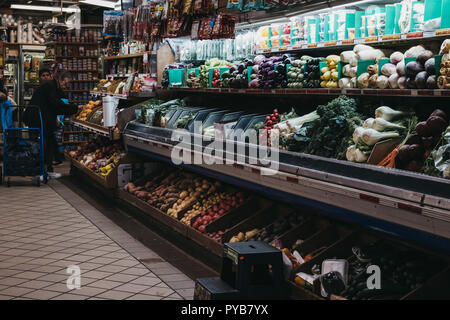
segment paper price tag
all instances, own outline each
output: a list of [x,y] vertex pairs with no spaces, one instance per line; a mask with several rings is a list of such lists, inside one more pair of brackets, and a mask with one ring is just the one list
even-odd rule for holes
[[146,53],[148,52],[144,53],[143,58],[143,63],[144,65],[148,64],[148,53]]

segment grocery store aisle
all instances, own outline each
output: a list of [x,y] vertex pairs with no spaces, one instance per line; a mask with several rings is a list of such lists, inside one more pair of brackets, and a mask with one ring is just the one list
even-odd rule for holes
[[[25,185],[8,188],[0,186],[0,300],[9,299],[176,299],[192,299],[194,282],[180,271],[172,266],[155,253],[133,238],[94,208],[73,193],[70,204],[50,186],[37,187]],[[68,289],[67,282],[70,276],[66,269],[71,265],[79,266],[81,273],[81,289]],[[57,185],[57,181],[52,182]]]

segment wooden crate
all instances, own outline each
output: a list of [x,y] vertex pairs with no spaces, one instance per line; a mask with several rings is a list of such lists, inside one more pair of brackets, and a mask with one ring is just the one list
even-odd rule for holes
[[118,198],[123,200],[129,203],[148,215],[172,228],[172,229],[185,236],[187,235],[187,229],[188,227],[179,221],[173,218],[162,211],[152,206],[146,202],[127,192],[119,189],[117,193]]
[[266,226],[272,223],[274,219],[278,218],[278,213],[276,205],[268,205],[270,206],[264,207],[251,216],[245,219],[236,225],[226,230],[222,237],[223,243],[229,242],[231,238],[241,232],[245,233],[246,232],[256,228],[261,229]]
[[68,153],[64,153],[66,157],[69,157],[71,165],[75,166],[77,168],[82,172],[88,176],[102,186],[107,189],[113,189],[117,188],[118,184],[118,165],[125,164],[142,162],[142,160],[133,156],[129,154],[119,160],[117,164],[113,169],[107,176],[103,176],[91,170],[77,160],[69,156]]

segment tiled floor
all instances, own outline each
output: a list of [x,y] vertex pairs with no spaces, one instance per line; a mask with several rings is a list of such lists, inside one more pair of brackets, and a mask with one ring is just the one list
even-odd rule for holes
[[[76,201],[79,212],[58,194],[70,192],[56,182],[52,183],[59,189],[57,193],[50,186],[33,187],[29,186],[0,187],[0,300],[11,299],[81,299],[192,299],[194,282],[188,277],[125,232],[95,209],[74,194],[70,195],[72,204]],[[81,289],[68,289],[67,282],[70,276],[66,269],[73,264],[81,269]]]

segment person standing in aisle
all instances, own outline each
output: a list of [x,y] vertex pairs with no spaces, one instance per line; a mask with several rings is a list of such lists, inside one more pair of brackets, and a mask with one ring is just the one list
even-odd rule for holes
[[39,83],[41,86],[44,82],[49,81],[53,79],[52,75],[49,69],[47,68],[41,68],[39,72]]
[[[61,155],[58,151],[58,143],[56,137],[56,131],[53,137],[53,141],[51,141],[53,144],[53,150],[55,150],[54,155],[54,159],[53,166],[58,166],[63,163],[63,159]],[[39,72],[39,83],[41,86],[44,82],[53,80],[53,76],[49,68],[41,68]],[[60,121],[58,116],[56,120],[57,121],[56,130],[57,131],[60,129],[61,125]]]
[[[62,71],[57,74],[56,79],[45,81],[36,89],[31,100],[30,105],[39,106],[41,111],[43,124],[44,146],[45,159],[47,166],[47,170],[49,178],[58,178],[62,175],[54,172],[53,167],[53,161],[55,152],[56,140],[55,142],[56,121],[57,115],[72,115],[77,113],[78,107],[73,104],[67,104],[62,101],[65,97],[63,90],[67,88],[73,78],[69,72]],[[35,126],[39,117],[28,117]]]

